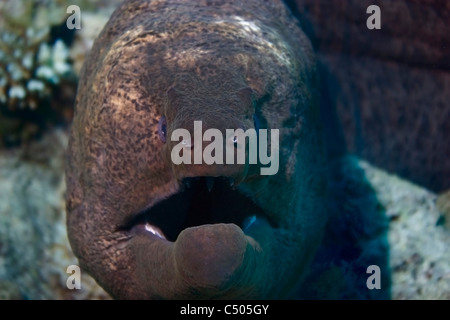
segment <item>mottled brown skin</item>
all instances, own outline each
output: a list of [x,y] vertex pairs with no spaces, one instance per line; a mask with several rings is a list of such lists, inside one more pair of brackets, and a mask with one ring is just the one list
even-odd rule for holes
[[[328,109],[335,110],[348,150],[378,166],[437,192],[441,192],[450,188],[450,120],[450,1],[436,0],[286,0],[296,12],[303,29],[313,44],[323,71],[320,78],[322,104]],[[368,30],[365,24],[369,14],[365,13],[369,5],[379,5],[381,12],[381,30]],[[326,121],[330,118],[331,111],[326,111]],[[337,135],[335,130],[332,135]]]
[[[302,277],[320,241],[325,221],[323,173],[324,164],[315,89],[315,63],[310,43],[282,3],[278,1],[193,1],[127,1],[117,9],[95,43],[81,73],[72,130],[69,143],[67,169],[67,221],[70,243],[82,266],[115,298],[135,299],[212,298],[281,298],[286,296]],[[259,219],[245,231],[233,223],[205,224],[184,229],[175,241],[164,240],[146,231],[142,225],[126,228],[132,218],[180,190],[181,179],[200,175],[235,177],[237,191],[247,196],[264,211],[266,218]],[[171,132],[180,127],[191,129],[194,120],[202,120],[205,128],[252,128],[254,112],[258,115],[264,128],[280,130],[280,171],[275,175],[265,177],[248,165],[195,165],[175,166],[170,159]],[[167,118],[167,142],[163,143],[158,134],[158,123],[163,115]]]

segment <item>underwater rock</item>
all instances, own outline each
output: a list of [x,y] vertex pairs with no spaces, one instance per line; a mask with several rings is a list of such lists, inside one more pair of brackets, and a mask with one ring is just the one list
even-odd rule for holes
[[[325,234],[324,240],[311,269],[312,276],[306,279],[309,289],[301,293],[300,298],[314,297],[332,299],[450,299],[450,230],[444,226],[445,220],[439,207],[436,194],[400,177],[386,172],[355,156],[345,156],[337,161],[332,169],[331,180],[334,185],[329,198],[331,210],[338,212],[338,216],[332,217]],[[366,281],[370,275],[367,271],[368,266],[373,264],[380,268],[380,290],[367,288]]]
[[65,284],[69,276],[66,272],[68,266],[77,264],[68,243],[65,224],[65,206],[64,199],[65,187],[63,169],[63,155],[67,142],[67,134],[59,129],[44,136],[43,140],[33,141],[26,146],[7,150],[0,150],[0,299],[102,299],[108,297],[85,272],[81,272],[81,290],[69,290]]
[[442,217],[437,205],[437,195],[408,181],[374,167],[365,161],[359,161],[359,165],[364,170],[366,178],[372,186],[380,203],[383,205],[386,215],[389,220],[389,229],[388,233],[390,266],[391,270],[391,295],[393,299],[450,299],[450,245],[450,230],[446,228],[442,222]]

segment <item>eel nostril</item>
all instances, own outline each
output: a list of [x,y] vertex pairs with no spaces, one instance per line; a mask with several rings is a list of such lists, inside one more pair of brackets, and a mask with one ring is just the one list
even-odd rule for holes
[[167,129],[167,121],[165,117],[166,116],[162,116],[159,121],[158,126],[158,134],[160,138],[163,143],[166,143]]

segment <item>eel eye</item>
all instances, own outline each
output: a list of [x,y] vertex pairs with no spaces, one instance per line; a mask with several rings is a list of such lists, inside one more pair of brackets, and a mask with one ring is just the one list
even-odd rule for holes
[[163,143],[166,143],[167,127],[167,122],[165,116],[162,116],[159,121],[158,126],[158,134],[160,138]]

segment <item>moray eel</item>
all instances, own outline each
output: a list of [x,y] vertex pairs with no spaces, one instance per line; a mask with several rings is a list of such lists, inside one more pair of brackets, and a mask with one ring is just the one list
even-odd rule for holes
[[[324,173],[325,160],[317,100],[315,60],[310,43],[285,5],[279,1],[218,1],[133,0],[124,2],[114,13],[95,43],[81,73],[67,155],[67,224],[70,243],[80,263],[112,297],[124,299],[285,298],[302,278],[321,240],[326,219]],[[204,131],[213,127],[224,133],[226,129],[279,129],[279,171],[273,175],[260,175],[261,164],[212,164],[174,165],[170,152],[179,141],[172,141],[172,133],[180,127],[192,132],[194,121],[202,121]]]

